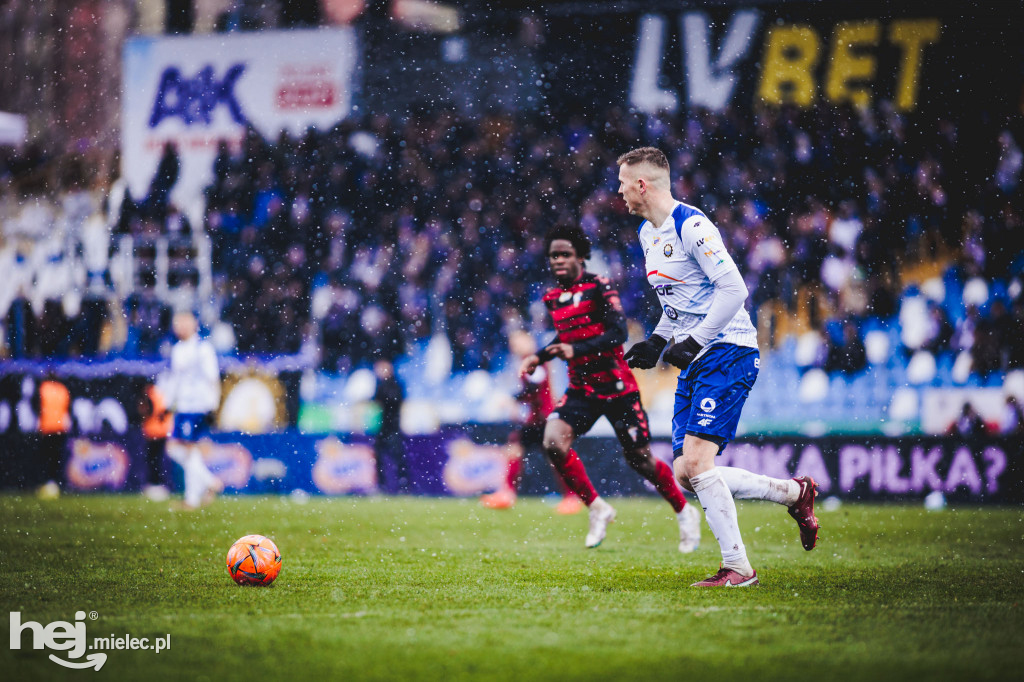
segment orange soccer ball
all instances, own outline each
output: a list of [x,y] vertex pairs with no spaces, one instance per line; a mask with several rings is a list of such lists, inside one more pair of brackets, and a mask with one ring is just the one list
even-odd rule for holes
[[281,555],[275,543],[267,537],[260,535],[246,535],[235,542],[228,551],[226,561],[229,573],[234,581],[240,585],[247,585],[266,586],[271,584],[279,574],[281,567]]

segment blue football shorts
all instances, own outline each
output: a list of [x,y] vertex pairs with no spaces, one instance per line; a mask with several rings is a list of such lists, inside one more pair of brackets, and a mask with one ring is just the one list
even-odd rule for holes
[[174,415],[174,425],[171,438],[186,441],[196,441],[209,433],[210,427],[210,414],[206,413],[179,413]]
[[687,433],[719,444],[719,454],[735,436],[742,408],[756,380],[760,365],[759,351],[755,348],[743,347],[728,343],[716,343],[679,375],[674,408],[672,445],[674,454],[680,454]]

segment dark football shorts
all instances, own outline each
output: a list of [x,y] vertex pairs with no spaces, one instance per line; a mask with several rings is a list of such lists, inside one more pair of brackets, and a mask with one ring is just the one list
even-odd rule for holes
[[525,451],[540,450],[543,446],[543,439],[546,422],[523,424],[514,429],[509,435],[508,442],[519,444]]
[[650,433],[648,417],[641,403],[639,393],[635,392],[619,397],[610,399],[587,397],[581,392],[570,388],[557,404],[547,419],[560,419],[571,426],[576,437],[581,436],[589,431],[601,416],[605,416],[612,425],[618,439],[624,448],[630,449],[647,445],[650,441]]

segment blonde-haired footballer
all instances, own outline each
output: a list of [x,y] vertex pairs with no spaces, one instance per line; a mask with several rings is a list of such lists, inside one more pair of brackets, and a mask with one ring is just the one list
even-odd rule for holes
[[[735,435],[740,413],[757,376],[760,362],[755,329],[743,305],[748,292],[738,269],[726,249],[718,230],[701,210],[674,199],[671,189],[669,163],[664,153],[650,146],[632,150],[618,158],[619,192],[631,214],[644,218],[637,233],[645,255],[646,275],[662,306],[662,317],[650,338],[631,347],[625,358],[631,368],[651,369],[661,360],[680,368],[673,420],[674,473],[681,486],[693,491],[701,502],[708,524],[720,545],[723,560],[719,572],[694,586],[747,586],[759,584],[757,574],[750,563],[740,534],[734,498],[768,500],[786,505],[799,526],[802,545],[808,551],[816,545],[818,524],[812,509],[817,487],[809,475],[790,480],[774,479],[737,468],[715,466],[715,458]],[[676,341],[661,357],[670,340]]]

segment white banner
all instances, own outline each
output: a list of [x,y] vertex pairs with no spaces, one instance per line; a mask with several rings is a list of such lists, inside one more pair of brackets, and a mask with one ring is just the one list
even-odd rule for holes
[[357,59],[356,37],[353,29],[275,31],[172,37],[147,37],[128,40],[124,49],[122,144],[122,171],[134,200],[145,198],[166,142],[177,144],[181,162],[179,179],[170,198],[192,218],[203,190],[212,180],[212,166],[220,139],[238,145],[248,124],[272,140],[284,129],[296,135],[311,127],[327,128],[348,116],[352,105],[353,78]]

